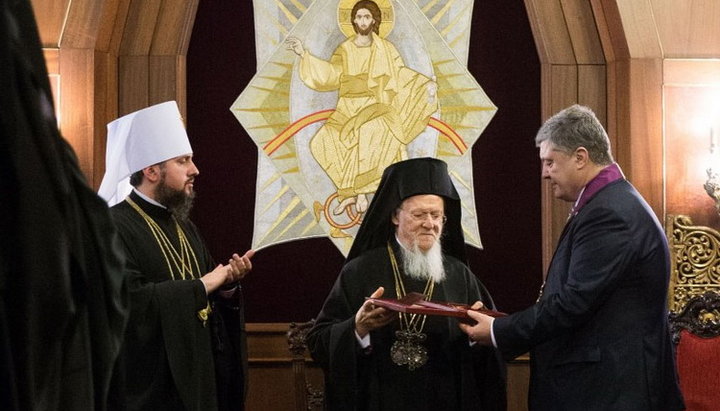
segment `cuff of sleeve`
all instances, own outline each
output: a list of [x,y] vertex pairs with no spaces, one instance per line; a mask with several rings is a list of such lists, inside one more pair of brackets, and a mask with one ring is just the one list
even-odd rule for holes
[[490,334],[493,347],[497,348],[497,343],[495,338],[494,329],[494,324],[495,318],[492,318],[490,326]]
[[356,330],[354,333],[357,341],[361,347],[363,349],[367,349],[371,344],[370,340],[370,336],[369,332],[365,337],[360,337]]
[[208,302],[208,296],[206,290],[205,285],[199,278],[193,282],[195,282],[194,291],[195,303],[198,311],[206,307]]
[[217,292],[217,293],[221,298],[226,299],[230,299],[235,296],[236,292],[241,288],[240,283],[239,282],[232,285],[224,287],[226,288],[221,287]]

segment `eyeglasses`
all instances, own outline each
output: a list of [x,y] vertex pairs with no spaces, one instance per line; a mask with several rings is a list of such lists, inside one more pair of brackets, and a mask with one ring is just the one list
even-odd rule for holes
[[417,211],[409,212],[401,208],[401,210],[405,211],[411,216],[414,221],[419,222],[424,222],[429,217],[433,223],[437,223],[442,222],[442,224],[446,223],[447,217],[443,212],[437,211]]

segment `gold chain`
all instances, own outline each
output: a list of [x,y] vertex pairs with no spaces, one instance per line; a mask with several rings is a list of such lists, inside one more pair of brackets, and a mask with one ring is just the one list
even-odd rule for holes
[[[401,329],[405,328],[405,330],[421,333],[424,327],[427,315],[412,314],[408,315],[408,313],[398,312],[401,323]],[[397,299],[401,299],[407,294],[404,285],[393,250],[388,241],[387,247],[394,275]],[[430,276],[423,292],[426,300],[430,300],[434,291],[434,282],[432,277]]]
[[190,244],[184,232],[177,221],[174,216],[172,217],[176,228],[180,246],[179,253],[175,248],[159,225],[146,213],[129,197],[125,199],[144,219],[157,242],[163,254],[170,273],[173,280],[175,280],[175,272],[177,271],[181,279],[186,280],[188,273],[190,278],[194,279],[195,277],[191,262],[193,262],[199,276],[201,274],[195,253]]

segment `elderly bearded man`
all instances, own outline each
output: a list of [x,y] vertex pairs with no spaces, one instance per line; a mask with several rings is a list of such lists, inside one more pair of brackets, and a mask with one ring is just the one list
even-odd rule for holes
[[235,253],[226,265],[215,265],[196,227],[188,218],[194,195],[194,183],[199,172],[192,159],[192,151],[176,102],[165,102],[127,115],[109,124],[106,173],[98,193],[108,201],[127,257],[127,271],[131,301],[131,313],[123,347],[125,370],[125,395],[128,410],[242,410],[247,374],[247,366],[242,294],[238,281],[251,269],[252,250],[241,257]]
[[[450,179],[445,162],[436,159],[422,158],[395,163],[386,169],[344,266],[319,315],[315,325],[308,335],[308,344],[313,357],[325,370],[327,408],[331,410],[505,410],[505,390],[504,367],[493,348],[473,345],[459,329],[457,318],[400,314],[370,304],[366,297],[400,297],[411,292],[425,293],[431,300],[472,304],[478,301],[492,307],[492,301],[487,291],[465,264],[464,238],[461,229],[461,210],[459,197]],[[402,356],[402,348],[426,352],[426,360],[416,362]]]

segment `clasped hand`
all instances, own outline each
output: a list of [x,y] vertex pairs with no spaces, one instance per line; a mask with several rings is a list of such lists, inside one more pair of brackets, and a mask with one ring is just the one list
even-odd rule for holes
[[228,261],[228,265],[219,265],[212,271],[201,278],[208,294],[214,291],[221,286],[234,283],[242,279],[252,268],[251,259],[255,253],[254,250],[248,250],[242,257],[235,253]]

